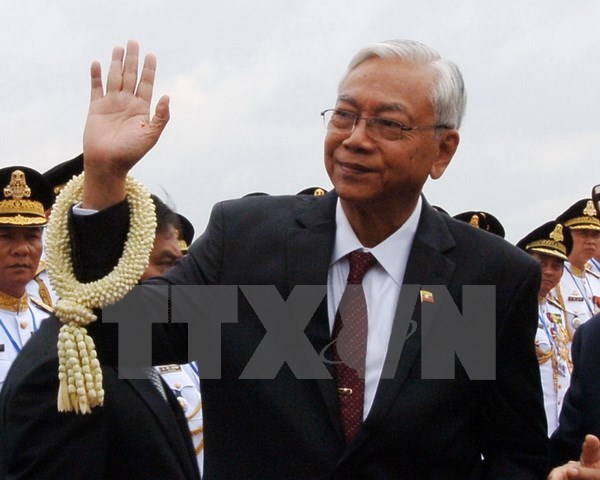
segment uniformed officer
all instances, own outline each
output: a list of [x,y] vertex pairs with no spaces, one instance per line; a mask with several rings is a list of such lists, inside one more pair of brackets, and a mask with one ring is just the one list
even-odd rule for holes
[[504,228],[498,219],[490,213],[482,211],[467,211],[453,216],[453,218],[466,222],[475,227],[489,232],[504,238],[505,236],[505,232]]
[[[149,266],[142,277],[144,279],[163,274],[180,258],[185,255],[194,235],[194,228],[190,221],[182,215],[175,212],[157,197],[153,195],[152,198],[155,204],[157,221],[156,234],[153,249],[150,255]],[[187,364],[180,365],[174,364],[155,367],[169,388],[173,391],[181,406],[187,419],[197,457],[198,466],[201,473],[203,468],[204,442],[202,407],[198,369],[194,361]]]
[[565,262],[572,248],[572,238],[570,232],[559,223],[555,221],[550,221],[537,228],[517,243],[517,246],[529,253],[541,264],[542,276],[538,299],[538,327],[535,339],[536,349],[540,370],[549,437],[558,426],[558,422],[564,395],[569,386],[572,368],[570,352],[570,339],[566,326],[566,314],[561,305],[550,297],[549,293],[558,283],[562,276]]
[[569,228],[573,238],[573,247],[571,253],[568,257],[560,283],[554,290],[554,295],[565,308],[568,317],[567,324],[568,330],[572,338],[577,327],[586,321],[596,313],[600,312],[600,275],[596,274],[590,270],[590,259],[595,255],[600,237],[600,220],[592,199],[581,199],[557,217],[557,221]]
[[[42,174],[52,189],[55,197],[58,196],[68,181],[74,176],[78,175],[83,172],[83,153],[76,157],[67,161],[58,164]],[[51,287],[50,283],[44,254],[42,254],[36,275],[27,286],[27,291],[35,297],[39,297],[46,304],[53,307],[58,299],[56,294]]]
[[51,313],[51,308],[40,299],[28,294],[26,287],[36,274],[42,251],[42,230],[47,223],[46,210],[51,207],[53,200],[52,190],[39,172],[26,167],[15,166],[0,169],[0,388],[13,361],[24,345],[39,326],[41,321]]

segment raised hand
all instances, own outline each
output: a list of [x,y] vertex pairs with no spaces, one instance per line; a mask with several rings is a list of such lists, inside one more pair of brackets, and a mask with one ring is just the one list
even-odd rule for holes
[[169,119],[169,97],[162,96],[156,106],[154,117],[150,118],[150,106],[155,78],[156,60],[153,55],[146,55],[138,83],[139,46],[135,41],[128,41],[126,55],[122,47],[114,48],[105,93],[103,88],[100,63],[94,62],[91,67],[91,98],[83,141],[85,177],[83,200],[83,208],[103,209],[121,201],[125,196],[125,177],[129,171],[157,142]]

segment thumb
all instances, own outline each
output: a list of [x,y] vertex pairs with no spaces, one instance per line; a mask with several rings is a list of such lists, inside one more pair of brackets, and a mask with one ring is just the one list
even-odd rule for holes
[[581,462],[583,466],[600,466],[600,441],[597,436],[591,435],[587,435],[582,446]]

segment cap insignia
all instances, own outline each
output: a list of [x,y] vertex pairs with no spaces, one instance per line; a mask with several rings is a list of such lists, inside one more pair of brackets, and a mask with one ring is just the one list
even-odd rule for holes
[[25,175],[23,171],[19,170],[14,170],[11,175],[11,180],[9,184],[4,188],[3,192],[5,198],[11,198],[15,200],[20,200],[24,198],[29,198],[31,195],[31,190],[26,183]]
[[596,216],[597,214],[597,212],[593,204],[593,202],[592,200],[588,200],[588,201],[584,210],[583,209],[583,214],[587,215],[588,216]]
[[562,242],[564,239],[563,231],[563,227],[561,224],[557,224],[554,229],[549,235],[549,238],[557,242]]
[[478,215],[473,215],[470,220],[469,223],[471,225],[477,228],[479,228],[479,219]]

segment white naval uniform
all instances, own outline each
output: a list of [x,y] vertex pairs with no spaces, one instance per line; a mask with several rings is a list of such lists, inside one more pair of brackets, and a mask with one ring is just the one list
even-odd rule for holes
[[595,259],[596,258],[593,258],[589,260],[590,266],[590,271],[591,271],[599,275],[600,277],[600,261]]
[[35,331],[39,328],[41,321],[49,316],[51,312],[50,308],[45,307],[42,302],[37,299],[33,299],[27,294],[22,300],[0,293],[0,389],[1,389],[9,369],[12,363],[24,345]]
[[202,477],[204,448],[203,421],[202,408],[198,370],[194,362],[189,364],[179,365],[166,365],[155,367],[162,377],[178,399],[187,419],[197,457],[198,467]]
[[544,299],[538,303],[538,325],[535,342],[540,370],[546,416],[548,427],[548,436],[550,436],[558,426],[558,421],[565,393],[570,383],[572,364],[570,354],[570,341],[564,319],[564,311],[557,305]]
[[570,262],[565,262],[564,272],[559,283],[551,293],[551,296],[564,306],[567,313],[567,327],[571,340],[576,330],[579,325],[584,323],[595,314],[600,312],[598,305],[600,294],[600,277],[586,270],[583,275],[577,273],[577,269],[573,268]]

